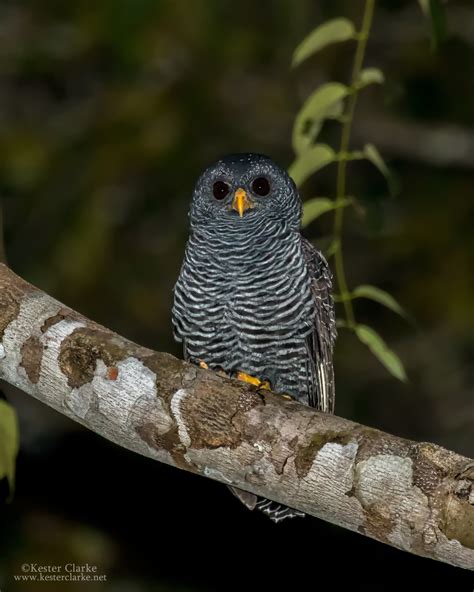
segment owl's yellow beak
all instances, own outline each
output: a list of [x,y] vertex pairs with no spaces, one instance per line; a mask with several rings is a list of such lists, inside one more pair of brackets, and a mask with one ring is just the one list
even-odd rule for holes
[[254,207],[253,203],[249,198],[245,190],[241,188],[236,190],[232,204],[232,208],[238,212],[240,217],[242,217],[245,211]]

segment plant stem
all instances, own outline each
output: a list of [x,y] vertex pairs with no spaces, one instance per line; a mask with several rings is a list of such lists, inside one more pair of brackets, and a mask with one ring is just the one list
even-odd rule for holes
[[[342,128],[337,173],[337,187],[336,204],[340,206],[345,198],[346,186],[347,155],[349,148],[350,137],[353,119],[359,91],[357,85],[364,60],[367,43],[373,18],[375,0],[366,0],[361,30],[358,39],[352,72],[351,83],[352,92],[348,100],[347,110]],[[337,245],[335,256],[335,266],[336,278],[344,308],[349,328],[355,328],[355,316],[345,275],[342,247],[342,235],[344,215],[344,207],[337,207],[335,211],[334,226],[334,235]]]

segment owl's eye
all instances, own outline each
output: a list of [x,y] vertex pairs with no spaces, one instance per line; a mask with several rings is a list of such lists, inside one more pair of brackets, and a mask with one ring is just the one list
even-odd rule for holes
[[228,184],[222,181],[218,181],[214,183],[213,188],[213,194],[216,199],[221,200],[227,196],[230,190],[230,188]]
[[253,181],[252,185],[252,189],[254,193],[260,196],[267,196],[270,191],[270,185],[268,180],[264,177],[258,177]]

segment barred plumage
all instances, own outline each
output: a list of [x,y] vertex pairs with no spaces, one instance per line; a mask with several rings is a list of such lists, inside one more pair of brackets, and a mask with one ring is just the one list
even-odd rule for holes
[[[196,187],[190,212],[191,230],[180,275],[174,290],[173,322],[176,339],[183,342],[184,357],[193,361],[203,360],[212,368],[221,368],[230,374],[240,371],[270,382],[275,392],[287,393],[304,403],[332,413],[334,401],[334,386],[332,364],[332,351],[336,334],[331,289],[331,277],[326,261],[300,233],[301,203],[294,184],[284,171],[267,158],[259,155],[237,155],[223,159],[205,171]],[[292,510],[263,500],[259,502],[252,505],[266,512],[276,521],[295,514]],[[248,209],[239,216],[235,209],[236,191],[242,191],[248,201]],[[266,181],[270,188],[267,196],[257,193],[256,181]],[[219,182],[217,198],[213,195]],[[229,189],[223,199],[219,194]]]

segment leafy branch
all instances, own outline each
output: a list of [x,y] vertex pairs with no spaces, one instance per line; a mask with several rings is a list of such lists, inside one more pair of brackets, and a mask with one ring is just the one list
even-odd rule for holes
[[6,479],[8,484],[9,492],[9,501],[13,496],[15,484],[15,471],[16,459],[19,449],[19,431],[17,414],[14,408],[4,400],[0,398],[0,479]]
[[[12,500],[15,484],[15,473],[16,459],[19,448],[19,431],[17,414],[15,410],[3,397],[2,391],[0,389],[0,480],[7,479],[9,494],[8,500]],[[0,200],[0,263],[7,263],[6,252],[4,242],[3,208]],[[3,346],[0,349],[0,359],[5,356]]]
[[417,0],[424,14],[429,20],[431,24],[431,40],[433,49],[436,49],[445,39],[447,34],[444,7],[441,0]]
[[356,329],[355,313],[353,309],[351,296],[348,288],[345,273],[342,247],[344,210],[342,203],[346,198],[346,180],[347,156],[349,149],[350,136],[358,95],[360,90],[359,84],[368,39],[373,18],[375,0],[366,0],[362,28],[358,38],[357,45],[353,67],[350,94],[347,104],[347,109],[343,121],[339,153],[341,156],[338,161],[337,172],[337,193],[335,202],[334,235],[336,246],[334,256],[337,281],[349,329]]
[[[308,35],[296,49],[293,56],[292,66],[296,66],[330,44],[351,40],[357,42],[350,84],[346,85],[339,82],[327,82],[314,91],[305,102],[296,117],[292,137],[292,143],[296,158],[289,170],[297,185],[301,185],[318,170],[333,162],[337,162],[336,198],[317,197],[306,202],[302,222],[305,226],[325,213],[333,212],[333,239],[327,255],[334,256],[336,281],[339,291],[334,298],[343,305],[345,319],[338,319],[338,326],[352,331],[362,343],[366,345],[391,374],[402,381],[406,381],[406,374],[401,360],[386,344],[380,335],[372,328],[357,322],[352,301],[357,298],[370,299],[405,317],[406,313],[391,295],[375,286],[362,285],[350,290],[346,278],[343,251],[344,212],[347,207],[356,206],[356,199],[347,195],[347,163],[352,160],[368,159],[384,176],[392,193],[393,184],[389,169],[375,146],[367,143],[362,150],[350,151],[351,132],[358,96],[361,90],[372,84],[383,84],[384,74],[378,68],[364,68],[364,60],[374,14],[375,0],[366,0],[360,31],[346,18],[337,18],[322,24]],[[341,138],[338,152],[326,144],[316,142],[324,123],[329,118],[341,123]]]

